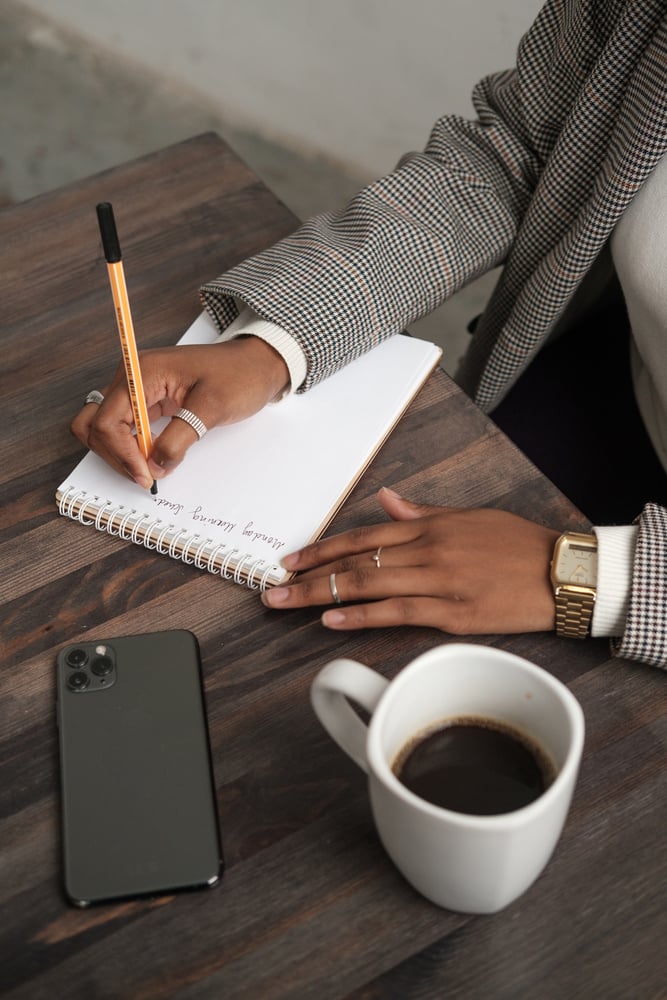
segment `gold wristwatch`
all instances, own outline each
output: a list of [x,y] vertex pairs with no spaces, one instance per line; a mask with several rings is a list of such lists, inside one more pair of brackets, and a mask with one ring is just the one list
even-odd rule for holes
[[553,586],[556,606],[556,631],[559,635],[578,638],[584,638],[589,634],[596,595],[597,581],[597,540],[595,535],[570,532],[566,532],[560,536],[555,545],[551,567],[551,581]]

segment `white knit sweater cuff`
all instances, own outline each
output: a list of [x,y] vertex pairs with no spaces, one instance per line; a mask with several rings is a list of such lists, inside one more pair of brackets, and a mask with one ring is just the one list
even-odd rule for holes
[[241,335],[250,335],[255,336],[263,340],[271,346],[281,355],[287,366],[290,378],[290,385],[279,398],[294,392],[298,389],[306,377],[307,369],[305,356],[298,342],[281,327],[260,317],[250,307],[245,306],[234,321],[217,337],[215,342],[224,342],[235,338]]
[[594,528],[598,543],[598,571],[597,594],[592,621],[592,636],[618,637],[624,633],[628,606],[632,583],[632,571],[638,530],[637,526],[606,526]]

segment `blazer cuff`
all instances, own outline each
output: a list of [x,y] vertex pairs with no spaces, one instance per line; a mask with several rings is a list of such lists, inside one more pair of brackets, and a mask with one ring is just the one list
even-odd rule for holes
[[613,655],[667,669],[667,509],[650,502],[644,508],[638,520],[638,532],[633,569],[633,578],[625,630],[621,638],[611,640]]

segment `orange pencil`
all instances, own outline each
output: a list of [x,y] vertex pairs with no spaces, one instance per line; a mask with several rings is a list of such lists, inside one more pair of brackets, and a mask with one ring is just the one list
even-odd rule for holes
[[[138,441],[145,458],[149,457],[152,445],[152,439],[131,314],[124,274],[119,241],[111,203],[105,202],[96,206],[97,215],[113,298],[127,381],[133,412]],[[157,484],[154,480],[150,492],[157,495]]]

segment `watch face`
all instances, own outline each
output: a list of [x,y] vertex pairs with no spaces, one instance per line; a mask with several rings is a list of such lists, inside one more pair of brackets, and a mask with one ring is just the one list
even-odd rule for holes
[[554,575],[559,583],[568,583],[580,586],[595,586],[597,582],[597,548],[575,542],[570,542],[560,546],[557,560],[554,566]]

